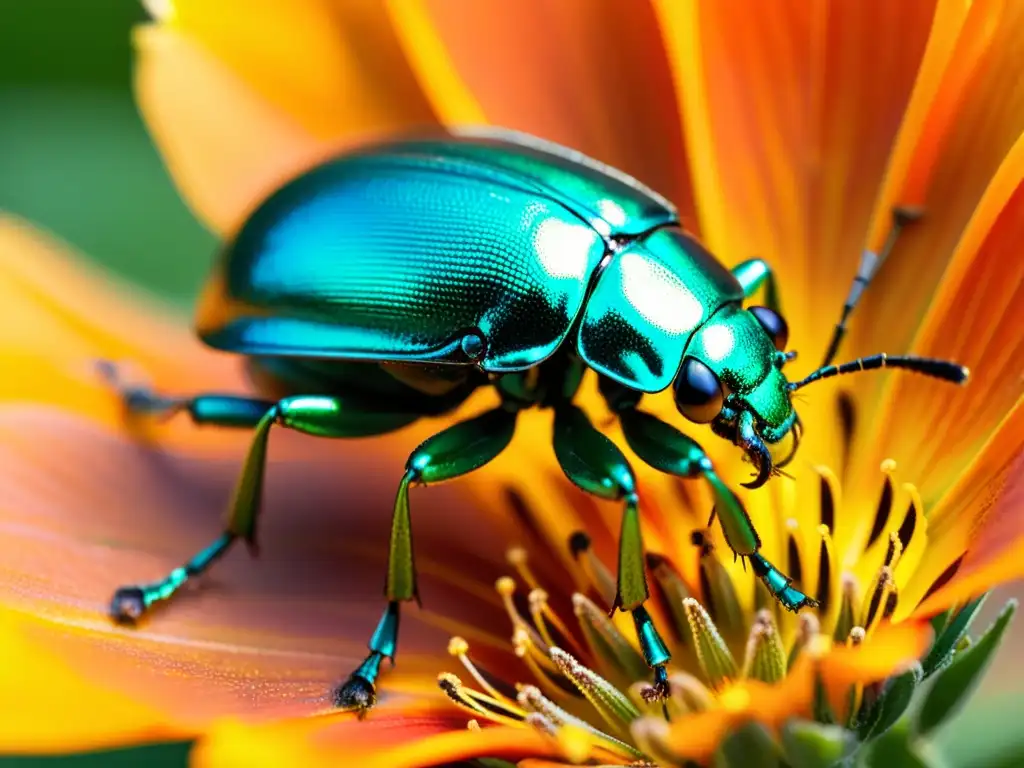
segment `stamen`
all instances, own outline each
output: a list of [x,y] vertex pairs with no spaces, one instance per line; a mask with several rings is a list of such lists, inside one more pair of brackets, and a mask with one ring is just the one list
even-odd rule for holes
[[593,657],[603,662],[609,672],[614,671],[624,675],[630,681],[641,679],[648,675],[646,663],[642,656],[617,628],[612,620],[588,598],[577,592],[572,598],[574,611]]
[[527,553],[525,549],[521,547],[512,547],[507,551],[506,556],[507,562],[515,568],[517,573],[523,581],[531,590],[539,588],[539,583],[529,566]]
[[862,644],[866,637],[866,632],[864,628],[859,626],[855,626],[851,630],[848,637],[847,642],[852,648]]
[[609,607],[613,605],[617,589],[615,579],[607,568],[593,551],[590,538],[587,534],[581,531],[576,531],[570,538],[569,544],[571,553],[579,564],[595,590]]
[[[547,648],[568,642],[578,654],[583,651],[566,626],[550,607],[547,592],[539,588],[535,588],[529,593],[528,601],[534,624],[544,641]],[[548,624],[552,625],[560,637],[555,638],[550,630]]]
[[541,714],[557,726],[572,726],[583,730],[601,742],[604,747],[618,756],[628,759],[643,758],[642,754],[626,743],[595,728],[583,720],[571,714],[543,696],[540,690],[534,686],[526,685],[521,690],[518,697],[519,705],[525,710]]
[[531,713],[526,716],[525,721],[530,726],[553,739],[557,740],[558,727],[547,718],[542,715],[535,713]]
[[727,646],[711,618],[700,603],[692,598],[688,598],[683,602],[694,639],[699,663],[709,683],[716,688],[729,679],[735,679],[737,675],[736,664]]
[[610,726],[617,731],[621,732],[635,719],[640,716],[639,710],[624,694],[594,672],[580,664],[573,656],[558,648],[550,648],[550,656],[562,673],[572,681]]
[[450,673],[441,673],[438,677],[438,683],[443,692],[456,704],[486,719],[496,723],[508,725],[517,725],[521,724],[526,713],[512,704],[506,704],[485,694],[466,688],[458,677]]
[[897,532],[890,532],[889,537],[889,545],[886,553],[884,565],[894,570],[903,552],[904,546]]
[[799,655],[806,650],[811,649],[818,640],[821,631],[820,622],[816,614],[808,612],[802,612],[797,615],[798,623],[796,636],[788,658],[787,668],[792,668]]
[[498,579],[495,584],[496,590],[501,597],[515,632],[521,630],[527,634],[534,645],[538,647],[547,647],[546,643],[532,626],[520,615],[513,598],[516,590],[516,583],[512,578],[505,576]]
[[779,633],[770,611],[759,611],[753,625],[747,645],[743,673],[743,678],[750,678],[769,683],[774,683],[784,678],[786,673],[786,656]]
[[746,633],[745,615],[736,593],[732,578],[716,555],[712,551],[703,555],[700,560],[700,569],[702,577],[702,586],[705,590],[703,597],[709,614],[730,639],[740,642]]
[[541,645],[536,642],[531,634],[523,628],[518,628],[513,631],[512,640],[514,652],[520,658],[529,666],[535,677],[542,682],[550,682],[553,686],[557,686],[561,675],[554,663],[543,650]]
[[676,637],[683,646],[693,648],[693,639],[683,606],[683,600],[691,596],[690,591],[670,562],[664,557],[657,555],[648,555],[648,565],[657,587],[661,590],[673,622]]
[[834,548],[828,526],[820,525],[818,531],[820,537],[818,581],[816,596],[819,605],[819,609],[822,614],[826,614],[831,604],[832,592],[832,574],[836,572],[837,567]]
[[881,619],[882,615],[881,609],[885,607],[890,596],[896,589],[896,584],[892,574],[892,569],[884,565],[880,570],[874,585],[862,625],[866,628],[869,634]]
[[843,575],[841,586],[841,602],[832,637],[837,641],[841,641],[846,638],[856,622],[858,593],[858,584],[856,578],[848,573]]
[[876,510],[872,528],[865,546],[865,550],[871,546],[881,535],[885,528],[891,512],[894,494],[894,486],[893,475],[896,469],[896,462],[891,459],[887,459],[882,462],[880,469],[885,476],[879,502]]
[[459,659],[462,664],[481,687],[494,698],[511,705],[512,700],[507,694],[499,691],[481,672],[468,656],[469,647],[467,642],[462,637],[454,636],[449,640],[448,649],[449,654]]

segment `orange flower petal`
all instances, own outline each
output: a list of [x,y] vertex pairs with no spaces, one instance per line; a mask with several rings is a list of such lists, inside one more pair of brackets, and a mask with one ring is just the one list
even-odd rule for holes
[[675,73],[702,232],[711,249],[730,264],[756,255],[766,258],[779,273],[794,346],[815,356],[825,347],[830,319],[838,313],[859,258],[863,236],[903,110],[909,98],[931,21],[932,4],[853,0],[825,4],[796,1],[778,3],[662,1],[656,4]]
[[136,29],[134,39],[137,52],[135,79],[138,105],[171,173],[194,213],[216,232],[224,234],[233,230],[252,206],[283,181],[330,152],[330,142],[315,137],[294,118],[264,99],[259,93],[195,39],[167,28],[151,25]]
[[[283,112],[319,139],[399,129],[418,124],[435,122],[432,110],[412,74],[382,3],[375,0],[293,0],[285,4],[277,0],[173,0],[173,10],[164,24],[200,42],[276,110]],[[246,124],[236,120],[229,103],[207,114],[212,123],[227,118],[238,128]]]
[[[919,134],[914,152],[921,152],[920,157],[910,156],[902,185],[885,191],[892,202],[922,204],[925,217],[905,230],[879,280],[885,283],[866,293],[859,312],[872,322],[856,324],[854,351],[902,351],[908,347],[928,307],[928,303],[987,188],[1024,129],[1024,89],[1017,87],[1019,73],[1024,66],[1024,4],[1002,0],[980,0],[971,4],[933,100],[920,125],[909,132]],[[937,27],[936,34],[946,37],[958,23],[959,10],[951,3],[952,20]]]
[[441,118],[447,122],[480,121],[527,132],[571,146],[636,176],[677,204],[690,225],[694,226],[688,171],[668,65],[653,14],[646,4],[625,4],[611,0],[533,0],[511,4],[454,2],[450,0],[394,3],[392,17],[419,78]]
[[869,475],[886,455],[896,459],[903,473],[915,481],[929,507],[952,485],[964,467],[965,458],[976,454],[1024,392],[1024,381],[1019,374],[1024,351],[1024,258],[1008,258],[1024,239],[1024,136],[1020,137],[996,173],[964,231],[914,343],[913,352],[926,356],[950,358],[970,368],[971,378],[963,389],[952,389],[947,383],[906,375],[894,375],[886,383],[887,396],[871,444],[875,452],[859,451],[863,472]]
[[1019,551],[1024,537],[1020,524],[1024,468],[1024,398],[1016,406],[933,513],[929,522],[930,544],[911,581],[904,589],[894,618],[899,620],[916,609],[915,613],[927,616],[981,593],[994,585],[1007,582],[1024,575],[1024,560]]
[[387,715],[372,714],[365,722],[356,722],[351,718],[325,717],[253,727],[230,722],[219,725],[197,745],[191,756],[191,763],[198,768],[224,768],[241,765],[257,768],[285,763],[312,766],[358,765],[362,768],[403,768],[447,764],[478,756],[488,756],[514,760],[524,756],[557,756],[557,748],[554,741],[535,731],[509,727],[491,727],[473,730],[465,728],[465,717],[450,707],[445,710],[413,708]]
[[726,732],[753,719],[775,730],[791,717],[809,715],[813,700],[815,680],[819,675],[832,702],[841,703],[853,684],[881,681],[923,653],[931,639],[931,631],[927,624],[907,622],[901,625],[884,625],[858,647],[835,646],[805,652],[784,680],[774,686],[752,681],[738,683],[721,692],[716,709],[677,720],[671,726],[666,743],[679,755],[698,760],[707,759],[719,745]]
[[7,753],[55,752],[94,749],[150,740],[170,739],[188,734],[163,718],[159,713],[99,684],[83,680],[58,657],[37,646],[35,638],[39,622],[29,617],[5,609],[0,612],[0,658],[4,658],[4,672],[0,679],[0,708],[5,713],[0,729],[0,751]]

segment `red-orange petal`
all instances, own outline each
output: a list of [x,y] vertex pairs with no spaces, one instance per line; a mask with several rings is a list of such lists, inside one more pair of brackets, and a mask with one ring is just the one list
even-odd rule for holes
[[533,0],[510,4],[427,0],[422,3],[393,3],[393,16],[416,72],[441,118],[449,122],[481,117],[493,124],[524,131],[565,144],[636,176],[677,204],[690,225],[694,225],[688,170],[668,64],[653,13],[646,3],[622,3],[611,0]]
[[1024,136],[1020,137],[996,171],[960,239],[911,349],[922,356],[952,359],[970,369],[971,376],[964,388],[952,388],[948,383],[912,375],[894,375],[886,384],[886,394],[875,429],[858,452],[862,478],[872,475],[883,457],[895,458],[905,476],[912,477],[928,507],[934,506],[1024,393],[1024,382],[1020,375],[1024,345],[1024,259],[1008,257],[1024,239]]
[[[885,281],[866,293],[858,314],[872,319],[851,331],[855,338],[850,351],[870,352],[907,350],[960,240],[993,177],[1024,130],[1024,89],[1018,87],[1018,75],[1024,65],[1024,48],[1018,43],[1024,36],[1024,4],[1002,0],[979,0],[971,4],[928,111],[915,116],[924,121],[917,129],[917,143],[906,163],[904,183],[886,191],[892,203],[922,205],[924,218],[906,229],[879,279]],[[954,15],[936,34],[946,35],[957,26],[963,4],[945,3],[941,6]]]

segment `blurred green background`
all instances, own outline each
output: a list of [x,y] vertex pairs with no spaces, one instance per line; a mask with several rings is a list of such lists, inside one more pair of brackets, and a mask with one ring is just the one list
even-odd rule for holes
[[[64,239],[92,259],[187,309],[216,251],[216,239],[195,220],[176,193],[138,115],[132,98],[130,28],[146,17],[138,0],[0,0],[0,209],[15,213]],[[1018,668],[1024,652],[1020,627],[1014,627],[978,697],[942,739],[956,757],[955,764],[1015,765],[977,756],[978,734],[989,734],[1024,744],[1024,730],[1018,726],[1022,675]],[[103,766],[140,764],[141,754],[99,755],[61,764]],[[990,599],[975,631],[983,629],[1006,599],[1019,589],[1004,589]],[[185,752],[174,746],[164,755],[167,765],[181,764]],[[143,762],[156,766],[161,757],[149,752]],[[0,758],[4,765],[24,764],[21,759]],[[997,753],[1009,746],[992,744]]]
[[0,209],[14,212],[59,235],[95,260],[183,304],[193,296],[216,247],[215,240],[193,217],[178,197],[143,126],[132,99],[130,28],[146,17],[138,0],[0,0]]

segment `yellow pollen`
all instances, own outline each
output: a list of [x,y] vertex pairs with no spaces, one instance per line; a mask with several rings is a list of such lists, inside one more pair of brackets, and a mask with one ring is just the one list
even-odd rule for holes
[[495,584],[495,588],[500,595],[504,597],[510,597],[515,591],[515,582],[511,577],[505,576],[498,579]]
[[450,638],[447,649],[449,654],[453,656],[460,656],[468,652],[468,644],[462,637],[455,636]]
[[539,583],[529,567],[528,562],[528,556],[526,550],[521,547],[512,547],[507,551],[506,556],[507,560],[516,570],[520,577],[526,584],[529,588],[534,589],[538,588]]
[[532,607],[535,605],[539,607],[546,603],[548,599],[548,594],[543,589],[535,588],[531,590],[528,596],[528,600]]
[[892,474],[896,469],[897,465],[894,459],[888,458],[881,463],[880,468],[882,473],[888,474]]
[[849,634],[848,641],[848,645],[853,646],[857,646],[864,642],[866,635],[866,630],[862,627],[857,626],[852,628]]
[[475,719],[470,719],[467,723],[467,729],[471,731],[477,731],[481,730],[480,723]]
[[745,711],[749,707],[751,698],[749,692],[745,687],[735,686],[723,691],[719,698],[720,705],[729,712],[738,713]]

